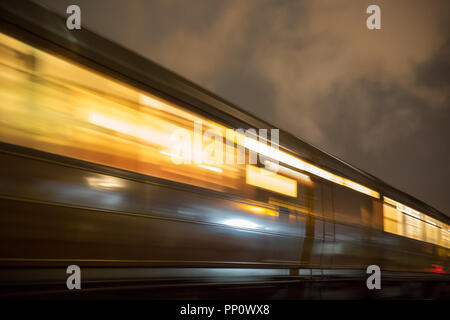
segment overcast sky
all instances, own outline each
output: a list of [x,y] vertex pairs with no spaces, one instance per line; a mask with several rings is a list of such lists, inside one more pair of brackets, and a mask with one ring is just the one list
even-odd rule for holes
[[[244,109],[314,145],[343,159],[450,215],[450,38],[450,1],[420,0],[371,1],[357,0],[326,1],[318,0],[296,1],[236,0],[133,1],[115,0],[39,0],[38,2],[63,15],[69,4],[79,4],[82,14],[82,26],[125,46],[214,92]],[[367,30],[366,25],[366,9],[371,3],[381,6],[381,30]]]

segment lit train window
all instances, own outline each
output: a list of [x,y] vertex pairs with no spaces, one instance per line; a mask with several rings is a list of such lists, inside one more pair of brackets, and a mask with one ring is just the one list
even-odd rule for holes
[[399,235],[404,235],[403,230],[403,216],[401,212],[392,207],[388,205],[384,204],[383,206],[384,218],[384,231],[392,233]]
[[435,244],[439,244],[439,238],[440,230],[441,230],[438,226],[438,221],[429,217],[427,217],[424,224],[425,230],[426,239],[425,241]]
[[[441,246],[445,247],[450,248],[450,231],[449,226],[446,226],[441,228],[441,234],[440,232],[441,237],[439,243]],[[447,229],[444,228],[446,227]]]
[[[234,190],[242,190],[245,183],[245,166],[231,165],[224,163],[209,165],[201,163],[187,163],[182,159],[183,165],[176,164],[177,156],[170,152],[174,144],[189,145],[194,143],[194,122],[201,123],[201,134],[207,130],[225,130],[223,126],[181,109],[179,107],[57,57],[39,50],[0,33],[0,99],[1,103],[0,136],[1,141],[88,161],[221,191]],[[177,139],[186,138],[181,144]],[[220,141],[220,148],[224,148],[223,141]]]
[[297,181],[280,175],[268,170],[251,165],[247,165],[246,170],[246,180],[247,184],[252,185],[269,190],[283,194],[292,197],[297,197]]
[[404,215],[405,236],[418,240],[424,241],[425,240],[423,234],[423,221],[415,217],[412,217],[408,215]]
[[430,217],[418,211],[404,205],[394,200],[384,197],[383,211],[384,221],[384,231],[407,237],[418,240],[440,245],[444,247],[450,247],[449,240],[448,226],[444,223]]

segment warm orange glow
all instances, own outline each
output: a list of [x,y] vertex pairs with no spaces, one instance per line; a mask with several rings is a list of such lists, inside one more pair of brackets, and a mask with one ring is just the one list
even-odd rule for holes
[[404,235],[403,228],[403,214],[394,208],[388,205],[384,204],[383,206],[384,220],[384,231],[399,235]]
[[305,161],[272,147],[248,137],[244,137],[245,147],[249,149],[276,160],[289,165],[300,170],[310,173],[322,178],[347,187],[359,192],[363,193],[378,199],[380,198],[380,194],[373,190],[348,179],[339,176],[313,165]]
[[250,165],[246,165],[246,182],[251,185],[283,194],[288,196],[295,197],[297,196],[297,181],[274,173],[270,171]]
[[[0,33],[0,115],[0,141],[100,164],[219,191],[228,191],[240,193],[245,184],[245,167],[227,163],[190,165],[191,155],[204,151],[188,143],[194,135],[194,121],[201,122],[204,131],[226,129],[222,125],[183,109],[171,103],[91,70],[33,47]],[[109,182],[91,180],[93,187],[110,188],[114,186]],[[36,61],[32,66],[26,61]],[[219,148],[224,146],[220,141]]]
[[101,189],[115,189],[122,188],[124,187],[124,183],[122,179],[114,178],[116,177],[106,176],[102,176],[98,175],[100,176],[91,177],[87,177],[86,179],[88,183],[92,188]]
[[392,233],[414,239],[431,243],[445,247],[450,247],[449,238],[446,229],[449,227],[444,223],[426,215],[401,203],[387,197],[383,197],[385,203],[383,204],[384,226],[384,231]]
[[302,183],[308,185],[313,185],[311,178],[307,175],[293,170],[270,161],[265,161],[265,167],[269,170],[273,171],[277,173],[279,172],[285,176],[292,177],[290,178],[296,179]]
[[208,170],[219,173],[222,173],[222,169],[215,167],[207,165],[201,165],[201,164],[198,166]]
[[267,208],[258,206],[244,204],[240,206],[246,210],[250,211],[254,213],[259,214],[274,216],[278,216],[279,215],[277,211],[272,209]]
[[414,217],[418,219],[424,219],[424,215],[420,212],[402,204],[402,203],[396,201],[388,198],[386,197],[384,197],[384,201],[390,204],[395,206],[397,210],[398,210],[409,215]]
[[[2,63],[0,67],[0,102],[2,100],[0,124],[0,140],[5,142],[115,167],[219,190],[226,188],[241,189],[243,182],[244,167],[233,164],[216,165],[208,167],[202,166],[175,166],[174,160],[181,156],[171,148],[177,144],[172,140],[174,131],[180,130],[186,132],[190,137],[194,135],[194,122],[201,122],[204,131],[212,130],[224,133],[226,128],[222,125],[179,107],[171,103],[108,77],[35,48],[6,35],[0,33],[0,42],[3,48],[0,52]],[[237,134],[233,139],[237,144],[298,169],[345,186],[374,197],[379,197],[378,193],[357,183],[338,176],[254,139]],[[293,170],[289,173],[296,175],[295,179],[307,183],[311,179],[302,173]],[[220,181],[211,176],[203,169],[223,174]],[[194,143],[191,153],[194,157],[202,152]],[[184,155],[180,161],[186,164],[189,153]],[[26,63],[27,59],[37,62],[32,66]],[[227,146],[227,155],[232,153]]]
[[[92,113],[89,117],[89,122],[96,125],[127,135],[146,141],[150,143],[157,144],[163,146],[170,145],[170,131],[167,129],[168,133],[164,133],[151,128],[156,126],[152,126],[152,122],[147,122],[146,125],[138,125],[140,124],[125,121],[106,116],[98,113]],[[176,129],[173,126],[170,130]]]
[[385,202],[395,207],[396,207],[397,203],[397,202],[385,196],[383,198],[384,202]]

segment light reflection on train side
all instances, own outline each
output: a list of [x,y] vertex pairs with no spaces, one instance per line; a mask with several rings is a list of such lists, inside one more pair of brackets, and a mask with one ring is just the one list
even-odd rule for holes
[[101,176],[97,177],[87,177],[86,179],[88,183],[92,188],[101,189],[115,189],[122,188],[125,186],[122,179],[115,178],[110,176]]
[[252,205],[242,204],[241,207],[246,210],[250,211],[257,214],[266,215],[277,217],[279,215],[277,211],[270,209],[262,207]]
[[251,229],[255,229],[259,227],[259,225],[252,222],[246,219],[228,219],[224,221],[223,224],[239,228]]

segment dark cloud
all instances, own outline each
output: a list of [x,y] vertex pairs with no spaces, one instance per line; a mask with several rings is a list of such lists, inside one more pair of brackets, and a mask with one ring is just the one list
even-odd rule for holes
[[[243,108],[311,143],[377,176],[449,214],[450,210],[450,147],[449,58],[450,2],[433,0],[362,1],[358,0],[334,1],[317,0],[297,1],[187,1],[84,1],[76,1],[82,8],[82,24],[102,35],[126,46],[238,104]],[[369,4],[379,4],[382,12],[382,30],[370,31],[365,27],[366,9]],[[40,0],[48,7],[62,14],[72,1]]]

